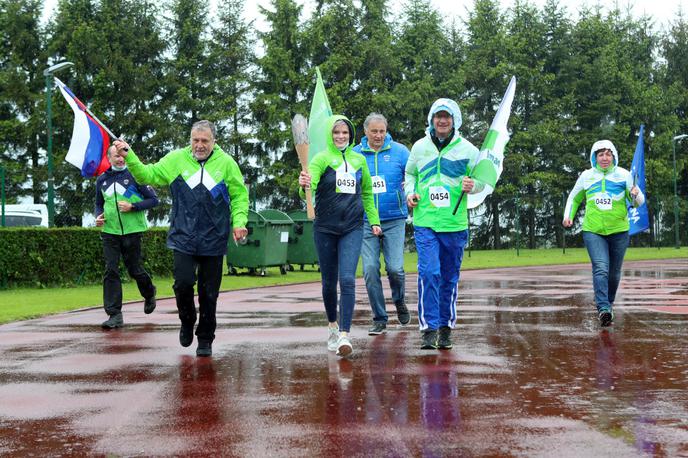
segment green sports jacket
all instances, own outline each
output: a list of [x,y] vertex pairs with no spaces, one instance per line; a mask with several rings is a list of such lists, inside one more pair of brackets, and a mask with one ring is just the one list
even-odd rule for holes
[[212,154],[201,164],[193,156],[190,146],[168,153],[157,163],[144,165],[132,150],[125,158],[128,168],[139,183],[158,185],[169,185],[173,200],[167,244],[169,248],[186,254],[206,256],[218,256],[226,253],[231,227],[246,227],[248,212],[248,195],[240,169],[232,157],[215,144]]

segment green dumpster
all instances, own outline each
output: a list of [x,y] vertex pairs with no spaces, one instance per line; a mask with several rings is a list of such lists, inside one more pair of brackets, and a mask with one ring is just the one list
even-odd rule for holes
[[248,231],[248,236],[236,244],[230,234],[227,251],[227,264],[230,274],[237,274],[237,268],[247,268],[250,274],[259,272],[261,276],[265,276],[267,267],[279,267],[282,274],[286,274],[288,240],[289,242],[289,232],[293,222],[287,214],[277,210],[268,209],[260,212],[249,210],[247,227]]
[[310,265],[314,266],[319,263],[313,236],[313,221],[307,218],[306,212],[302,210],[296,210],[288,213],[289,217],[293,220],[294,224],[291,228],[289,235],[289,243],[287,255],[287,263],[290,269],[293,270],[293,265],[299,265],[302,271],[305,265]]

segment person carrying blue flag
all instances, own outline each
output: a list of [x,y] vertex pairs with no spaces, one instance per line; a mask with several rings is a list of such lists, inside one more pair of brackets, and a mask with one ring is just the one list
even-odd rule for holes
[[562,221],[563,226],[567,228],[571,227],[580,204],[585,201],[585,214],[583,222],[583,237],[592,265],[593,285],[595,301],[601,326],[610,326],[614,319],[613,306],[620,280],[622,263],[629,240],[629,221],[626,205],[627,199],[636,207],[644,204],[644,196],[638,187],[634,185],[632,175],[625,169],[618,166],[618,152],[610,140],[599,140],[593,144],[590,153],[591,168],[586,170],[580,175],[568,197]]

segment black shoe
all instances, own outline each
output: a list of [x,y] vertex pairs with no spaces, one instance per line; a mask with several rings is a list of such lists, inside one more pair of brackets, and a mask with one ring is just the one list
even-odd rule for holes
[[381,322],[374,322],[373,326],[368,330],[368,335],[378,335],[382,334],[386,332],[386,324]]
[[110,316],[108,320],[104,321],[101,325],[102,328],[107,329],[112,329],[119,328],[123,326],[123,317],[122,313],[117,313],[117,314]]
[[410,314],[405,304],[405,303],[402,302],[396,306],[398,320],[399,320],[400,324],[405,325],[409,323],[410,321]]
[[608,310],[604,310],[599,313],[599,317],[600,325],[603,327],[607,327],[611,325],[613,320],[613,313]]
[[421,349],[437,349],[437,339],[438,334],[436,330],[425,330],[422,334]]
[[180,344],[184,347],[190,346],[193,341],[193,337],[194,323],[190,323],[188,324],[182,323],[180,328],[179,339]]
[[200,340],[198,342],[198,346],[196,351],[196,355],[199,357],[207,357],[212,356],[212,342],[208,341]]
[[438,349],[451,349],[453,346],[451,338],[451,328],[447,326],[439,328],[439,333],[437,343]]
[[144,308],[144,313],[146,314],[150,314],[155,310],[156,306],[156,293],[157,291],[154,287],[154,292],[152,296],[150,297],[145,299]]

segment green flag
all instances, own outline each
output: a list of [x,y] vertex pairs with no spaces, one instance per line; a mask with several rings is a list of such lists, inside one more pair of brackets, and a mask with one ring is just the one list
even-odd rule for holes
[[480,154],[478,163],[470,176],[485,183],[485,188],[479,193],[468,195],[468,208],[474,208],[480,205],[488,195],[492,194],[503,169],[504,151],[509,138],[509,134],[507,128],[507,123],[510,115],[511,107],[515,93],[516,79],[512,77],[504,96],[502,100],[484,141],[480,149]]
[[309,163],[314,155],[326,149],[327,145],[327,135],[331,134],[327,132],[326,121],[333,114],[325,89],[319,68],[316,67],[317,80],[312,102],[308,126],[308,133],[310,145],[309,150]]

